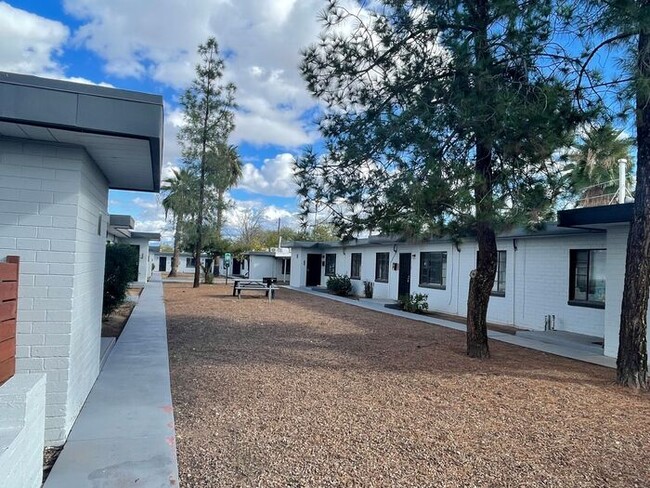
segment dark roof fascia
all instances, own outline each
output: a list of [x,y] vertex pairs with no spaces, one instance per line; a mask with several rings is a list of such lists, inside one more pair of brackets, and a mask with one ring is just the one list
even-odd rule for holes
[[159,241],[161,237],[160,233],[150,232],[131,232],[131,238],[134,239],[147,239],[151,241]]
[[630,222],[633,217],[634,203],[625,203],[623,204],[577,208],[558,212],[558,227],[575,227],[604,224],[613,224]]
[[109,217],[109,225],[116,228],[127,229],[131,230],[135,227],[135,222],[132,216],[128,215],[110,214]]
[[[148,141],[149,145],[153,180],[151,189],[143,188],[138,191],[159,192],[161,183],[162,152],[164,135],[163,118],[163,96],[126,90],[19,74],[0,71],[0,121],[47,128],[54,128],[68,131],[143,140]],[[48,93],[44,99],[50,103],[46,110],[39,110],[33,106],[28,108],[22,107],[10,102],[16,99],[31,98]],[[139,114],[139,122],[133,122],[131,108],[136,106],[145,109],[148,115]],[[121,102],[128,105],[129,113],[125,113],[123,108],[109,110]]]
[[497,240],[516,239],[523,239],[544,238],[591,234],[599,234],[607,232],[603,229],[566,228],[560,227],[556,224],[546,224],[544,227],[538,230],[532,230],[524,228],[517,228],[497,235]]

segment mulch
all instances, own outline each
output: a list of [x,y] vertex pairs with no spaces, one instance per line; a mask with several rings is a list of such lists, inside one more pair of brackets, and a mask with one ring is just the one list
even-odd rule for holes
[[650,395],[616,387],[613,370],[491,341],[492,360],[480,361],[465,356],[465,334],[284,289],[270,305],[263,297],[232,298],[232,287],[216,285],[192,289],[190,284],[165,284],[173,396],[181,485],[191,487],[261,486],[266,487],[362,486],[367,487],[639,487],[650,486]]

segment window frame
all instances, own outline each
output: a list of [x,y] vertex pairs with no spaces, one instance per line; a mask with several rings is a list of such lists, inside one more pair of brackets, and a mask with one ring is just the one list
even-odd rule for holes
[[[446,288],[447,255],[447,251],[421,251],[420,254],[418,281],[418,286],[424,288],[443,290],[447,289]],[[423,282],[423,271],[425,260],[425,255],[440,255],[441,257],[439,262],[441,267],[440,272],[440,283],[430,282]]]
[[[336,258],[337,254],[335,253],[326,253],[325,256],[325,276],[336,276]],[[330,266],[331,264],[333,268],[331,271],[329,270]],[[330,261],[333,261],[333,263],[330,263]]]
[[196,266],[196,262],[194,257],[186,257],[186,263],[185,268],[195,268]]
[[[597,251],[607,251],[607,248],[581,248],[577,249],[569,249],[569,294],[568,305],[584,307],[590,308],[605,309],[606,297],[606,274],[605,277],[605,295],[603,301],[591,300],[589,299],[590,271],[592,256],[592,252]],[[587,252],[587,268],[586,281],[587,285],[586,292],[586,299],[575,299],[575,288],[577,256],[579,252]]]
[[[384,283],[389,283],[390,259],[390,252],[377,252],[375,260],[375,282]],[[382,276],[380,265],[382,266],[385,264],[385,280]],[[385,263],[380,261],[380,255],[385,257]]]
[[[507,275],[506,276],[507,268],[507,250],[497,250],[497,269],[496,271],[494,285],[491,291],[491,296],[502,297],[506,297]],[[501,288],[499,279],[502,270],[503,282],[503,287]],[[504,269],[501,270],[501,262],[500,257],[502,255],[504,256],[503,265]]]
[[[361,278],[362,253],[358,252],[360,253],[351,253],[350,275],[350,279],[358,280],[362,279]],[[355,275],[355,257],[358,257],[358,267],[357,272]]]

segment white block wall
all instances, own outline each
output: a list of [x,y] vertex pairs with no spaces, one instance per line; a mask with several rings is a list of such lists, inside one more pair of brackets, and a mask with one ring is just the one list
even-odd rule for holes
[[277,277],[276,262],[276,258],[273,256],[252,255],[248,257],[249,268],[248,279],[261,279],[265,277]]
[[[171,270],[173,254],[169,253],[152,253],[150,258],[148,258],[150,263],[149,266],[149,276],[151,276],[151,263],[153,263],[154,267],[153,271],[159,271],[159,257],[163,256],[167,257],[166,269],[165,273],[169,273]],[[194,273],[195,269],[193,266],[186,266],[187,258],[192,258],[193,256],[187,253],[181,253],[180,258],[178,272],[181,273]],[[204,266],[206,260],[211,258],[202,257],[201,262]]]
[[54,445],[63,443],[99,371],[99,352],[101,321],[101,311],[107,216],[108,183],[84,149],[75,147],[11,139],[0,139],[0,258],[10,255],[20,255],[21,261],[17,334],[17,371],[22,372],[43,372],[47,373],[46,418],[45,440],[47,444]]
[[43,452],[44,446],[45,398],[46,383],[44,374],[23,374],[16,375],[0,387],[0,420],[1,424],[0,435],[0,486],[10,488],[40,488],[42,481]]
[[[487,317],[490,322],[536,330],[544,330],[544,315],[556,314],[556,329],[572,332],[603,337],[604,333],[605,310],[568,305],[569,287],[569,261],[570,249],[607,248],[606,233],[517,239],[516,249],[512,239],[499,239],[497,248],[506,252],[506,292],[504,297],[491,296]],[[363,281],[375,281],[376,252],[389,252],[389,283],[375,282],[373,298],[397,300],[399,271],[393,268],[393,263],[399,263],[399,253],[411,254],[411,293],[422,293],[428,296],[429,310],[462,316],[466,316],[470,273],[476,266],[477,243],[470,241],[462,242],[460,252],[454,243],[442,242],[420,245],[398,244],[395,251],[393,244],[381,246],[367,246],[325,249],[293,249],[292,254],[291,286],[305,287],[307,254],[336,253],[336,273],[350,275],[352,253],[362,252],[361,275],[360,280],[352,280],[355,295],[363,296]],[[447,252],[446,289],[419,287],[420,257],[423,252]],[[325,268],[321,265],[321,286],[326,284]],[[608,274],[607,297],[611,297],[609,280]]]
[[146,283],[149,279],[152,273],[149,253],[149,241],[146,239],[129,239],[127,243],[133,245],[138,246],[138,283]]

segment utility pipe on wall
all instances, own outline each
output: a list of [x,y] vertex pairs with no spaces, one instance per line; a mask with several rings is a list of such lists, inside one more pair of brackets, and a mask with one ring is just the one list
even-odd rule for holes
[[626,179],[627,159],[618,159],[619,169],[619,177],[618,200],[618,204],[625,204],[626,190]]

